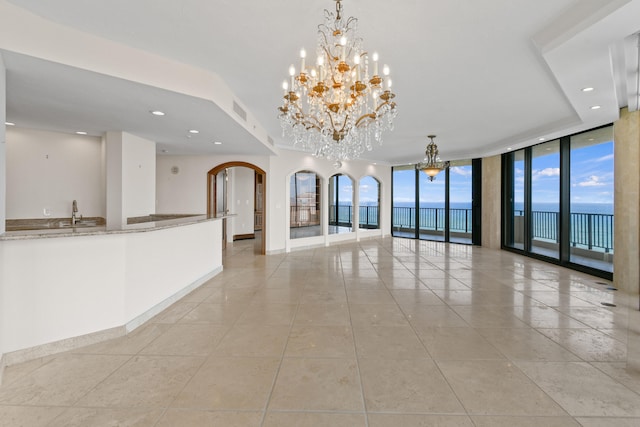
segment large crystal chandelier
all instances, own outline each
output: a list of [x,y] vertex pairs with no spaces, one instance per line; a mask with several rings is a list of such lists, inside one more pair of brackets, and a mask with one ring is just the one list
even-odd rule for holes
[[289,70],[290,80],[283,83],[284,101],[279,110],[279,117],[284,134],[293,135],[294,145],[317,156],[333,160],[347,160],[359,157],[363,152],[372,150],[374,141],[381,145],[383,131],[393,129],[393,120],[397,113],[388,65],[382,67],[383,75],[379,75],[378,56],[376,52],[371,55],[371,65],[369,53],[363,49],[362,40],[357,34],[357,18],[343,19],[341,0],[333,0],[337,2],[335,13],[325,10],[325,23],[318,26],[317,63],[311,67],[306,66],[306,50],[300,50],[301,64],[298,74],[292,64]]
[[435,135],[429,135],[428,137],[430,141],[426,148],[424,161],[417,165],[417,169],[421,170],[429,177],[429,181],[433,181],[437,174],[449,166],[449,162],[442,161],[439,156],[439,151],[437,146],[434,141]]

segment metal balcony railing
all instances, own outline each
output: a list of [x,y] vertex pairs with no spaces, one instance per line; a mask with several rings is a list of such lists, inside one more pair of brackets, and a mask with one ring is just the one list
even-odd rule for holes
[[[571,212],[570,217],[570,246],[579,247],[591,250],[600,250],[608,253],[612,251],[614,242],[613,236],[614,224],[614,216],[610,214],[584,213]],[[532,238],[555,243],[559,243],[559,213],[546,211],[532,211]],[[419,230],[430,231],[444,231],[445,217],[445,208],[419,208]],[[450,209],[450,231],[458,233],[472,233],[472,222],[471,209]],[[393,225],[395,230],[415,230],[415,207],[393,207]],[[523,216],[524,212],[520,209],[514,212],[515,216]]]
[[[349,205],[330,205],[329,225],[351,227],[353,223],[353,207]],[[359,228],[375,229],[379,228],[379,206],[359,206]]]
[[[445,208],[419,208],[419,216],[420,230],[429,231],[444,231],[445,225]],[[451,232],[470,234],[472,231],[472,220],[471,209],[463,209],[455,208],[450,210],[449,228]],[[397,229],[415,229],[415,208],[411,207],[393,207],[393,226]]]
[[[614,238],[614,215],[610,214],[588,213],[580,213],[572,212],[570,215],[570,245],[573,247],[579,247],[591,250],[598,249],[608,253],[613,250]],[[532,211],[532,235],[533,239],[539,239],[559,243],[559,212],[537,211]],[[518,210],[513,212],[515,216],[524,216],[524,211]]]

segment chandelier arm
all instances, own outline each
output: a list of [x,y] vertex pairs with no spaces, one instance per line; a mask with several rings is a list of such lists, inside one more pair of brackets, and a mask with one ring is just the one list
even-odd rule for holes
[[342,127],[339,132],[342,133],[346,127],[347,122],[348,122],[349,117],[348,113],[345,117],[345,119],[343,123]]
[[375,112],[377,112],[383,107],[387,105],[390,105],[390,102],[388,101],[384,101],[383,103],[378,106],[375,110]]
[[[317,118],[311,116],[305,115],[302,116],[307,120],[302,121],[303,124],[305,124],[305,128],[309,129],[310,127],[315,128],[319,130],[321,130],[321,124]],[[312,122],[315,121],[315,123]]]
[[[328,45],[327,35],[325,35],[329,32],[331,32],[329,26],[328,28],[325,24],[322,24],[318,25],[318,33],[323,37],[324,41],[323,47]],[[324,28],[324,32],[323,30]]]
[[333,117],[330,112],[329,114],[328,112],[329,120],[330,118],[331,127],[335,132],[336,128],[333,118]]
[[359,127],[362,122],[366,119],[368,118],[372,120],[375,120],[376,114],[374,113],[369,113],[364,115],[359,118],[358,119],[355,124],[356,127]]

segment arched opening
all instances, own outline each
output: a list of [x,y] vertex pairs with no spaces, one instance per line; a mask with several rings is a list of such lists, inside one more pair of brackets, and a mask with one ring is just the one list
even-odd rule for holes
[[322,196],[321,191],[321,179],[319,175],[312,171],[306,170],[301,170],[291,175],[290,182],[290,218],[289,225],[290,239],[304,238],[308,237],[321,236],[323,231],[321,221],[322,216],[321,211]]
[[[256,243],[255,247],[256,252],[264,255],[266,251],[266,235],[267,231],[266,222],[266,171],[250,163],[238,161],[222,163],[207,172],[207,214],[212,215],[243,214],[238,216],[246,217],[249,212],[241,212],[242,208],[252,210],[251,227],[246,222],[242,224],[245,231],[252,229],[253,233],[245,232],[233,235],[237,238],[254,238]],[[232,207],[228,196],[229,181],[231,178],[231,185],[235,184],[232,179],[237,175],[246,177],[245,168],[254,171],[252,184],[253,192],[253,200],[245,199],[246,203],[241,204],[238,198]],[[223,219],[223,248],[225,247],[228,237],[228,224],[227,219]],[[238,168],[244,170],[233,173]],[[242,184],[246,186],[246,179],[244,179]]]
[[353,209],[354,205],[353,200],[353,181],[348,175],[342,174],[335,174],[329,178],[329,234],[335,234],[353,232]]

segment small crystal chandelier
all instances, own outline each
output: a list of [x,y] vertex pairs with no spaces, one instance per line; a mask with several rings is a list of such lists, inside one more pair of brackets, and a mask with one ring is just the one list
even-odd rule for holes
[[424,162],[422,162],[417,165],[417,169],[422,171],[429,177],[429,181],[433,181],[437,174],[449,166],[449,162],[444,162],[440,159],[438,150],[437,146],[433,140],[437,136],[433,135],[429,135],[428,137],[430,141],[426,148]]
[[383,131],[393,129],[393,120],[397,113],[388,65],[382,66],[383,76],[378,75],[378,53],[371,54],[373,64],[369,64],[369,54],[362,48],[362,39],[357,36],[357,18],[343,19],[341,0],[333,0],[337,2],[335,13],[325,10],[325,23],[318,26],[317,62],[313,68],[305,65],[306,53],[304,49],[300,51],[301,63],[299,74],[292,64],[289,70],[290,80],[283,83],[284,99],[279,116],[283,132],[293,137],[295,146],[329,160],[347,160],[359,157],[363,152],[372,150],[374,141],[381,145]]

